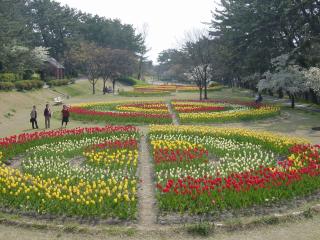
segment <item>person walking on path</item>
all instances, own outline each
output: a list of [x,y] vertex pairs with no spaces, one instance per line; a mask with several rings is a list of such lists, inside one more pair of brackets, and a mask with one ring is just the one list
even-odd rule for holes
[[47,105],[46,103],[46,107],[44,111],[45,123],[45,127],[46,129],[50,128],[50,122],[52,113],[50,108],[48,103]]
[[30,114],[30,121],[32,125],[32,129],[36,129],[34,128],[38,129],[37,119],[37,115],[36,106],[33,106],[32,110]]
[[69,121],[69,119],[70,113],[68,107],[65,105],[63,105],[63,108],[61,112],[62,114],[62,123],[61,127],[62,129],[64,122],[65,124],[65,126],[66,128]]

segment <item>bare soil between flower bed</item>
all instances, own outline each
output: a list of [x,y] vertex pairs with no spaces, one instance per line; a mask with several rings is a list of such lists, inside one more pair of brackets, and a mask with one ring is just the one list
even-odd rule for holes
[[65,216],[50,214],[40,214],[34,211],[24,211],[4,206],[0,206],[0,211],[1,213],[17,215],[19,216],[26,217],[37,220],[41,220],[56,221],[63,223],[71,222],[75,222],[81,224],[87,224],[95,226],[96,225],[100,224],[113,225],[126,226],[130,226],[137,223],[137,220],[135,219],[130,220],[122,219],[115,217],[109,217],[105,218],[101,217],[96,217],[74,216]]
[[16,156],[8,160],[10,161],[6,162],[6,164],[12,168],[16,169],[20,169],[21,167],[22,159],[23,161],[24,157],[23,155],[18,155],[20,156]]

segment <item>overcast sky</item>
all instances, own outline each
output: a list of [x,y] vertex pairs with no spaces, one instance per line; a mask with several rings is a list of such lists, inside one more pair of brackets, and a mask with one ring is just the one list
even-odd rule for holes
[[211,11],[215,9],[217,0],[133,0],[57,0],[62,3],[89,13],[96,14],[110,18],[119,18],[124,23],[132,24],[136,28],[140,28],[145,23],[147,23],[149,27],[149,32],[147,40],[148,47],[152,49],[148,54],[151,60],[156,61],[159,52],[166,49],[178,46],[178,43],[182,41],[186,32],[195,29],[204,27],[203,22],[210,22],[211,18]]

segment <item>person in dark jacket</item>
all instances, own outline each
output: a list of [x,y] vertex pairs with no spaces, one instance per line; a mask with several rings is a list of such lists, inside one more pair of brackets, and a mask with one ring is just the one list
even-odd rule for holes
[[46,103],[46,107],[44,111],[45,123],[45,125],[46,129],[50,128],[50,122],[52,113],[50,108],[48,103],[47,105]]
[[37,119],[37,115],[36,106],[33,106],[32,110],[30,114],[30,121],[32,125],[32,128],[35,129],[35,128],[38,129]]
[[63,108],[61,112],[62,114],[62,122],[61,129],[63,126],[64,123],[66,128],[69,121],[69,119],[70,113],[68,107],[65,105],[63,105]]

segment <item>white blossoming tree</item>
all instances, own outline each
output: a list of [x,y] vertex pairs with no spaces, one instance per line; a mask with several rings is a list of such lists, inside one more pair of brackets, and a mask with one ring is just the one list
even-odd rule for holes
[[189,73],[186,74],[187,78],[191,81],[195,83],[198,87],[199,88],[200,100],[204,99],[203,98],[203,94],[202,94],[204,89],[207,85],[208,81],[212,79],[211,72],[212,72],[210,66],[208,65],[200,65],[191,69]]
[[283,91],[288,94],[291,101],[291,107],[294,108],[295,106],[295,99],[298,93],[299,94],[309,89],[306,84],[306,80],[304,72],[300,70],[299,66],[295,65],[291,65],[287,66],[288,59],[288,55],[282,55],[272,61],[275,71],[273,72],[268,71],[264,74],[265,78],[258,83],[258,87],[259,91],[268,90],[275,92]]
[[303,72],[306,79],[306,86],[313,90],[316,94],[320,96],[320,68],[314,67],[309,68],[311,69],[306,70]]

